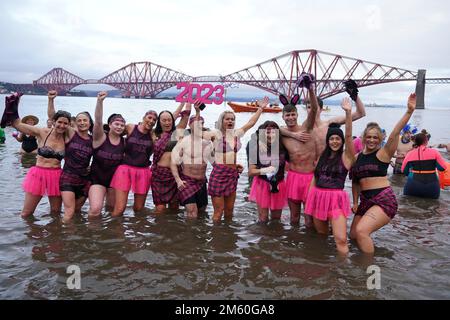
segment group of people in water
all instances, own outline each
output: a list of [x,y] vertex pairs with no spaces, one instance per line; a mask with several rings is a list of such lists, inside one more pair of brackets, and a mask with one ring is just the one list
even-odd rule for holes
[[[57,93],[51,90],[48,94],[48,116],[51,126],[37,128],[38,118],[31,116],[20,119],[18,112],[20,93],[7,98],[1,126],[10,125],[19,130],[18,141],[26,142],[33,137],[38,141],[21,146],[23,150],[37,153],[36,165],[29,170],[23,182],[25,200],[21,215],[25,218],[33,214],[43,196],[48,196],[52,213],[59,214],[64,203],[63,223],[68,223],[89,198],[89,218],[100,217],[104,207],[114,217],[122,216],[126,208],[130,191],[134,194],[133,211],[143,211],[150,188],[156,213],[184,206],[188,217],[195,218],[207,207],[209,194],[212,202],[214,222],[232,218],[234,209],[238,179],[244,168],[237,160],[237,154],[242,146],[241,139],[256,123],[269,101],[267,97],[257,102],[258,110],[241,128],[235,128],[236,115],[231,111],[224,111],[218,118],[215,129],[204,128],[204,119],[201,114],[200,102],[182,104],[173,112],[166,110],[158,113],[152,110],[146,112],[138,124],[127,123],[121,114],[111,114],[103,124],[103,102],[107,96],[107,92],[99,92],[93,120],[88,111],[76,114],[74,127],[71,127],[71,114],[63,110],[56,111],[54,104]],[[395,172],[402,172],[408,175],[404,194],[434,198],[439,197],[439,184],[435,170],[445,170],[447,166],[439,152],[427,146],[429,137],[424,133],[416,134],[413,147],[409,122],[417,104],[415,94],[409,95],[406,113],[399,120],[382,147],[383,131],[377,123],[369,123],[361,136],[362,148],[358,153],[352,134],[352,122],[365,117],[365,110],[355,83],[350,80],[345,87],[351,98],[344,98],[341,104],[343,115],[325,121],[320,118],[323,102],[316,97],[313,81],[307,75],[302,85],[308,92],[307,118],[300,123],[296,106],[300,99],[298,93],[292,97],[280,96],[283,107],[282,117],[286,126],[279,126],[275,121],[265,121],[252,136],[247,147],[248,174],[252,179],[249,200],[256,203],[260,223],[280,219],[283,208],[289,207],[291,224],[298,226],[303,206],[305,225],[322,234],[329,234],[330,224],[338,252],[344,254],[348,253],[347,220],[353,211],[354,215],[349,238],[355,239],[362,252],[374,253],[372,233],[389,223],[397,213],[397,199],[386,176],[392,158],[396,157]],[[348,174],[352,181],[352,204],[344,186]],[[206,174],[208,162],[213,168],[208,180]],[[352,99],[357,108],[352,112]]]

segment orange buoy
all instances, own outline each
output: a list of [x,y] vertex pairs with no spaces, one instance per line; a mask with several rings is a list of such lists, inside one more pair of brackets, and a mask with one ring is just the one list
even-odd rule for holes
[[445,171],[439,171],[439,175],[440,185],[441,189],[443,189],[447,186],[450,186],[450,163],[448,162],[446,163],[447,167]]

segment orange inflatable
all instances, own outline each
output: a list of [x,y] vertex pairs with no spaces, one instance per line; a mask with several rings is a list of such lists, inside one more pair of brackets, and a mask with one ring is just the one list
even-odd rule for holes
[[446,163],[447,167],[446,170],[441,172],[442,171],[438,171],[439,173],[440,186],[443,190],[446,186],[450,186],[450,163],[448,162]]

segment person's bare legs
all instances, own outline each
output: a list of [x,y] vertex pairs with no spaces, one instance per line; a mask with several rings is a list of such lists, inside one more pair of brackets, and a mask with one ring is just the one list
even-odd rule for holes
[[354,215],[351,226],[350,233],[350,239],[355,240],[356,240],[356,227],[361,219],[362,217],[363,216],[355,215]]
[[106,197],[105,210],[110,212],[113,211],[115,204],[115,195],[116,193],[114,189],[112,188],[108,188],[107,190]]
[[347,220],[346,218],[342,213],[338,218],[331,220],[332,229],[334,238],[336,245],[337,251],[341,254],[345,255],[348,254],[349,250],[347,240]]
[[185,205],[187,216],[188,218],[193,219],[197,218],[198,216],[198,211],[199,211],[196,203],[190,203]]
[[70,191],[62,191],[61,193],[62,199],[64,206],[64,212],[63,223],[66,223],[70,221],[73,217],[75,213],[76,201],[75,197],[75,193]]
[[50,207],[50,211],[52,215],[59,215],[61,212],[62,204],[62,200],[61,196],[49,196],[48,199],[49,199]]
[[374,246],[373,241],[370,236],[373,232],[379,229],[390,222],[391,219],[386,215],[381,207],[375,205],[370,208],[364,215],[356,226],[356,239],[359,247],[362,252],[372,254],[374,253]]
[[215,222],[219,222],[221,221],[225,206],[225,202],[224,197],[211,197],[212,199],[213,209],[214,207],[213,220]]
[[269,209],[265,208],[261,208],[258,204],[257,208],[258,210],[258,217],[259,215],[258,222],[261,223],[267,223],[269,220]]
[[301,204],[295,201],[288,199],[288,203],[290,211],[290,221],[291,225],[299,226],[300,216]]
[[329,225],[328,221],[324,221],[314,218],[313,217],[313,222],[315,229],[319,234],[328,235],[329,233]]
[[97,185],[92,185],[89,190],[89,203],[90,205],[88,213],[88,217],[91,218],[96,218],[100,217],[104,202],[107,191],[105,187],[101,185],[95,184]]
[[140,212],[144,209],[147,196],[147,194],[134,194],[134,201],[133,210],[135,213],[139,213]]
[[113,217],[117,217],[122,216],[126,208],[127,203],[128,199],[129,191],[124,191],[116,189],[115,190],[115,202],[114,209],[111,215]]
[[42,196],[38,195],[33,195],[30,193],[26,192],[25,195],[24,205],[22,210],[21,215],[22,218],[26,218],[34,213],[37,206],[42,198]]
[[224,219],[230,221],[232,220],[233,216],[234,207],[236,196],[236,192],[233,192],[232,194],[224,198]]

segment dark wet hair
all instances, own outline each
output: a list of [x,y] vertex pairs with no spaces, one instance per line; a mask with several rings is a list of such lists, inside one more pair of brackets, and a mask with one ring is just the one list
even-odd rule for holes
[[170,111],[166,110],[162,111],[161,111],[158,116],[155,130],[155,134],[158,136],[160,136],[163,132],[160,120],[162,114],[166,112],[167,113],[171,116],[172,120],[172,125],[171,132],[175,131],[176,127],[175,126],[175,120],[173,115]]
[[416,148],[420,146],[425,145],[428,141],[429,140],[427,134],[426,134],[422,132],[417,134],[416,134],[414,139],[414,143],[413,147]]
[[[341,129],[339,129],[340,125],[335,123],[330,123],[326,139],[326,145],[325,149],[321,155],[315,169],[314,174],[316,181],[319,179],[319,175],[321,171],[322,167],[326,166],[328,171],[329,170],[332,172],[339,172],[338,168],[341,160],[344,148],[344,141],[343,137],[336,132]],[[340,136],[343,142],[339,150],[335,152],[331,149],[328,139],[333,134]]]
[[71,114],[69,112],[61,110],[58,110],[54,115],[52,119],[53,121],[57,121],[59,118],[64,117],[62,118],[67,118],[69,123],[70,123],[71,119]]
[[79,115],[83,114],[86,115],[89,119],[90,125],[88,130],[91,134],[93,131],[94,123],[92,118],[89,112],[88,111],[84,111],[79,113],[76,115],[76,119]]

